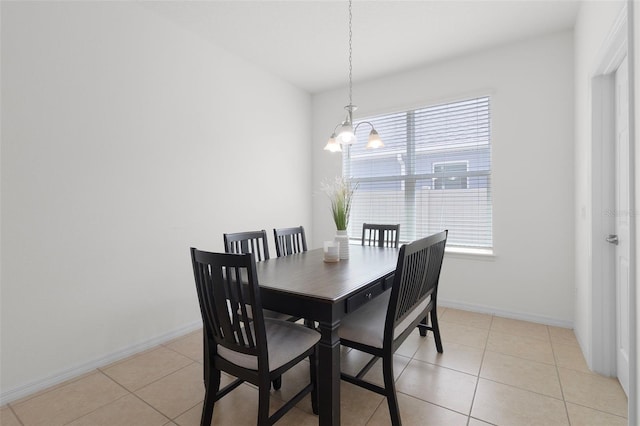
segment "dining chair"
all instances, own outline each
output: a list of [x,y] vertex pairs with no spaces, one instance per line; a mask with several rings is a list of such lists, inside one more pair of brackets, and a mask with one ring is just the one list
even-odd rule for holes
[[[211,253],[191,248],[191,255],[198,298],[204,327],[203,332],[205,341],[204,372],[205,397],[201,418],[201,426],[211,425],[215,403],[245,381],[258,387],[258,425],[272,425],[304,397],[311,393],[313,410],[317,415],[316,368],[316,348],[321,335],[314,330],[294,323],[264,317],[255,265],[254,253],[245,254]],[[269,417],[270,393],[270,382],[308,357],[310,364],[310,382],[272,415]],[[222,371],[236,377],[233,382],[220,389]]]
[[274,235],[277,257],[280,257],[307,251],[307,246],[305,232],[303,226],[297,227],[274,229]]
[[361,245],[372,245],[380,247],[392,247],[397,248],[399,244],[399,240],[400,224],[390,225],[392,224],[371,224],[363,223],[362,236]]
[[[444,231],[404,245],[400,249],[392,288],[347,316],[342,321],[338,333],[342,345],[371,354],[373,358],[354,376],[341,372],[341,379],[385,396],[387,400],[392,424],[396,426],[401,425],[400,413],[394,384],[393,361],[393,354],[421,321],[429,314],[438,353],[443,352],[437,317],[437,291],[448,231]],[[384,388],[362,378],[379,358],[382,358]]]
[[[267,235],[265,230],[259,231],[251,231],[231,233],[227,233],[223,234],[224,245],[226,253],[241,254],[253,253],[257,260],[261,261],[270,259]],[[264,310],[264,316],[272,319],[276,319],[294,322],[300,320],[300,317],[293,316],[279,312],[270,310]],[[277,377],[273,382],[273,389],[279,390],[282,384],[281,377]]]
[[[276,244],[276,249],[277,257],[282,257],[307,251],[307,246],[305,233],[303,225],[298,227],[282,228],[274,228],[274,237]],[[315,327],[315,323],[313,321],[305,319],[304,322],[305,326],[313,328]],[[295,321],[299,320],[292,317],[290,320]]]
[[226,253],[244,254],[249,253],[253,253],[257,261],[268,260],[270,257],[267,236],[265,229],[260,231],[254,231],[231,233],[227,233],[223,234],[224,244]]
[[[267,235],[265,230],[259,231],[252,231],[232,233],[227,233],[223,234],[224,245],[226,253],[241,254],[253,253],[257,260],[261,261],[270,259],[268,245]],[[301,318],[269,310],[265,310],[265,316],[274,319],[280,319],[295,322]]]

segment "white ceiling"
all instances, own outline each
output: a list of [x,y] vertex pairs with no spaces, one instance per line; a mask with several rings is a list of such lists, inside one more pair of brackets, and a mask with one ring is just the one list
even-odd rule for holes
[[[355,0],[353,4],[353,81],[366,80],[522,39],[573,28],[579,6],[579,0],[421,0],[408,1],[394,0]],[[345,85],[348,80],[348,4],[347,0],[213,1],[170,1],[142,3],[145,7],[198,34],[220,47],[272,72],[299,87],[312,93]]]

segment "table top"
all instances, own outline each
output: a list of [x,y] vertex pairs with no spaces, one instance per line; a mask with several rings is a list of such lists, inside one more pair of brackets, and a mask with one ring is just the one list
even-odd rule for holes
[[363,287],[395,271],[399,249],[351,245],[349,258],[335,263],[327,263],[323,261],[323,249],[316,249],[301,253],[257,262],[256,269],[260,286],[271,291],[283,292],[333,302],[337,302],[356,292]]

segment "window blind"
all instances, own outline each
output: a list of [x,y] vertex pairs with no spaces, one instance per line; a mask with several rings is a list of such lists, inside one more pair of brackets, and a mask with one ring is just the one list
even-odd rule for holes
[[360,239],[363,223],[401,224],[400,240],[407,242],[447,229],[449,229],[448,246],[471,248],[492,248],[491,148],[490,127],[490,97],[480,97],[401,112],[370,117],[355,122],[367,121],[372,123],[382,138],[385,145],[382,149],[369,150],[365,148],[370,126],[363,123],[355,134],[360,142],[349,147],[343,154],[343,173],[356,187],[348,230],[350,238]]

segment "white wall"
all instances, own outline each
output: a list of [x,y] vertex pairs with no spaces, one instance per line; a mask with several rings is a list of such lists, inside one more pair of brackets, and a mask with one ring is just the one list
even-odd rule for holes
[[[513,44],[354,86],[354,103],[359,105],[358,117],[488,93],[492,103],[493,204],[495,257],[491,260],[447,255],[443,267],[439,299],[441,303],[553,324],[571,326],[573,321],[574,243],[573,210],[573,44],[572,31],[557,34]],[[333,126],[343,118],[342,108],[348,101],[346,89],[313,95],[313,184],[317,187],[322,180],[341,173],[340,155],[330,154],[322,150]],[[314,198],[314,240],[318,243],[333,236],[334,230],[325,198],[319,195]]]
[[575,267],[576,285],[575,331],[589,366],[593,365],[592,333],[593,329],[593,304],[599,302],[592,297],[593,278],[592,273],[593,264],[592,227],[594,220],[591,210],[593,177],[592,172],[594,162],[600,159],[592,157],[592,106],[591,101],[592,79],[595,74],[599,58],[602,54],[606,39],[612,30],[615,21],[624,5],[624,1],[595,1],[582,3],[576,22],[575,33],[575,159],[575,186],[576,200],[574,216],[575,220]]
[[2,347],[1,386],[3,402],[198,325],[200,318],[188,251],[190,246],[222,251],[222,232],[311,224],[310,163],[311,96],[220,49],[131,2],[2,2],[2,69],[1,246],[2,260],[1,343]]

